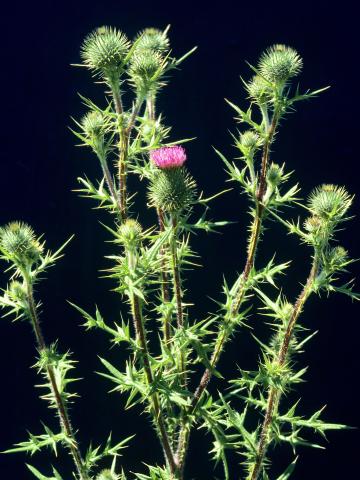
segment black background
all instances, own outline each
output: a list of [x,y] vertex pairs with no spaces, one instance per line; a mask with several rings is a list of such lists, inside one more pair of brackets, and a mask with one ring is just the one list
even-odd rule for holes
[[[93,85],[87,71],[69,66],[79,61],[78,49],[84,36],[96,26],[106,24],[120,27],[132,38],[140,29],[150,26],[162,28],[171,23],[171,39],[174,53],[179,56],[196,44],[200,48],[172,77],[170,84],[162,93],[159,110],[165,113],[167,125],[173,125],[172,139],[198,137],[188,146],[189,166],[201,189],[210,194],[224,187],[225,175],[211,145],[218,147],[229,157],[234,154],[229,133],[235,126],[231,110],[224,102],[224,97],[244,106],[245,96],[239,77],[251,75],[244,60],[255,63],[260,51],[274,43],[286,43],[297,49],[304,58],[304,71],[301,77],[302,89],[332,85],[331,89],[316,99],[298,106],[298,112],[287,117],[277,139],[273,159],[296,171],[293,178],[300,181],[303,196],[321,182],[343,184],[354,194],[359,190],[358,169],[359,105],[357,33],[357,17],[349,1],[342,1],[331,7],[328,3],[220,2],[215,5],[183,2],[74,2],[9,2],[2,6],[1,53],[1,154],[0,224],[16,219],[27,221],[40,233],[45,232],[48,246],[54,249],[72,233],[76,234],[64,257],[37,290],[43,301],[43,328],[49,342],[58,338],[62,350],[70,349],[78,361],[77,374],[85,379],[78,384],[80,396],[71,413],[83,444],[91,437],[100,443],[112,429],[115,440],[137,431],[137,438],[125,455],[123,464],[126,469],[138,471],[143,469],[141,462],[151,463],[162,457],[153,433],[137,410],[123,413],[123,400],[116,394],[107,395],[109,383],[91,372],[99,369],[98,353],[120,363],[125,354],[114,349],[108,353],[107,338],[101,333],[85,333],[80,325],[81,320],[67,303],[67,298],[90,310],[96,302],[108,320],[117,320],[121,301],[109,290],[111,281],[99,279],[99,270],[109,265],[103,256],[111,251],[108,235],[97,220],[107,221],[107,217],[94,215],[91,202],[78,197],[72,190],[77,187],[76,177],[84,173],[94,179],[99,173],[97,163],[89,151],[74,147],[75,140],[67,127],[71,123],[70,116],[78,117],[84,113],[77,91],[101,103],[103,99],[101,87]],[[325,419],[355,426],[359,424],[357,387],[359,375],[358,362],[359,337],[358,306],[346,298],[334,296],[327,300],[314,298],[307,305],[303,320],[308,328],[321,331],[310,343],[302,359],[303,365],[310,365],[306,383],[299,386],[303,413],[311,413],[326,403]],[[40,433],[39,417],[49,424],[55,426],[35,390],[34,350],[30,328],[22,323],[12,324],[4,318],[0,326],[1,429],[0,450],[26,438],[26,429]],[[220,235],[199,235],[192,244],[201,253],[203,268],[191,274],[186,298],[197,303],[192,313],[199,317],[214,307],[207,296],[218,299],[223,272],[230,282],[243,265],[247,216],[246,200],[235,190],[215,202],[211,216],[237,221]],[[293,479],[323,479],[356,478],[359,435],[356,429],[346,432],[330,433],[326,451],[300,449],[299,463]],[[289,276],[283,283],[284,292],[294,299],[309,267],[309,250],[276,226],[273,232],[267,232],[257,261],[262,264],[276,251],[278,260],[294,259]],[[255,345],[248,332],[243,332],[233,341],[220,366],[234,373],[236,361],[244,368],[253,368],[257,357]],[[202,433],[195,433],[189,457],[188,478],[206,479],[214,477]],[[24,456],[0,456],[0,479],[31,479],[24,465]],[[341,241],[354,257],[359,257],[359,221],[356,217],[341,235]],[[279,473],[291,456],[286,448],[274,458],[274,470]],[[259,336],[267,338],[261,317],[254,315],[250,322]],[[30,460],[45,473],[48,467],[46,453]],[[233,478],[238,478],[237,457],[233,456]],[[356,200],[352,213],[358,214],[360,202]],[[143,223],[150,224],[153,218],[142,216]],[[355,264],[352,269],[355,274],[360,268]],[[66,460],[62,470],[66,474]]]

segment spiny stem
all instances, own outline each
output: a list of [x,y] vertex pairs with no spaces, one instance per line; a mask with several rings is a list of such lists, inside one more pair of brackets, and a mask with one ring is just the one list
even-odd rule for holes
[[[81,480],[90,480],[75,436],[66,407],[59,391],[56,381],[55,373],[52,365],[46,365],[46,372],[55,401],[60,421],[60,425],[66,436],[69,440],[69,448],[80,479]],[[39,353],[48,351],[48,349],[43,336],[34,300],[33,289],[30,279],[26,279],[27,300],[28,302],[30,319],[33,326]]]
[[[165,247],[161,247],[160,252],[160,262],[161,270],[160,274],[161,282],[161,288],[163,305],[169,305],[170,301],[170,290],[169,281],[166,264]],[[170,318],[171,314],[167,308],[164,313],[163,322],[163,333],[165,344],[169,345],[171,335],[170,328]],[[160,207],[157,210],[159,229],[159,233],[164,232],[165,225],[164,224],[164,213]]]
[[[217,366],[225,345],[231,333],[231,329],[227,328],[237,315],[244,299],[247,289],[247,283],[252,267],[253,269],[257,247],[259,241],[264,212],[264,208],[262,201],[266,192],[266,179],[267,169],[270,158],[270,148],[273,141],[279,118],[279,113],[277,108],[274,113],[270,126],[267,132],[266,140],[263,147],[261,168],[258,186],[255,199],[256,205],[256,211],[248,245],[247,257],[239,285],[233,299],[228,320],[219,333],[215,344],[215,348],[210,361],[211,368],[206,368],[195,391],[189,410],[188,415],[191,415],[195,410],[200,400],[203,393],[211,380],[213,371]],[[179,432],[179,441],[182,437],[184,441],[178,443],[184,443],[182,449],[186,454],[190,433]],[[181,467],[184,461],[184,458],[180,458],[179,462]],[[265,121],[265,128],[268,126]]]
[[127,215],[126,181],[127,168],[126,170],[126,164],[128,153],[128,137],[126,129],[124,126],[123,109],[120,88],[117,84],[110,82],[110,86],[117,118],[119,138],[118,147],[118,173],[119,193],[117,198],[117,202],[119,206],[121,220],[125,222]]
[[127,187],[126,183],[127,179],[127,170],[128,148],[128,143],[129,139],[128,135],[126,131],[123,127],[119,127],[120,129],[119,136],[120,134],[119,143],[118,173],[119,191],[119,199],[120,209],[122,221],[125,221],[127,217]]
[[[270,387],[268,393],[267,406],[262,426],[256,453],[256,460],[248,477],[248,480],[257,480],[262,469],[263,464],[268,446],[270,442],[269,433],[274,416],[277,411],[281,396],[281,391],[275,387]],[[286,329],[284,337],[279,349],[278,357],[275,362],[281,367],[285,365],[290,343],[296,323],[306,301],[312,292],[314,281],[316,277],[318,269],[318,261],[315,255],[307,281],[295,303]]]
[[118,196],[116,192],[115,187],[106,159],[101,156],[99,156],[100,162],[105,180],[114,203],[118,210],[120,214],[121,211],[121,207]]
[[[175,297],[176,305],[177,328],[181,331],[184,327],[184,320],[182,300],[182,293],[180,271],[178,263],[177,246],[177,220],[174,215],[172,218],[172,225],[171,252],[173,275],[173,288]],[[180,356],[180,370],[182,378],[182,382],[184,389],[187,385],[186,364],[186,354],[181,347]]]
[[[149,354],[147,344],[146,333],[144,328],[140,300],[136,295],[133,295],[131,300],[133,317],[135,328],[141,351],[141,356],[147,382],[150,388],[152,388],[154,384],[154,377],[149,358]],[[159,435],[167,462],[169,466],[172,475],[176,475],[177,467],[168,436],[165,423],[161,409],[159,399],[157,393],[153,393],[151,397],[154,421],[158,428]]]

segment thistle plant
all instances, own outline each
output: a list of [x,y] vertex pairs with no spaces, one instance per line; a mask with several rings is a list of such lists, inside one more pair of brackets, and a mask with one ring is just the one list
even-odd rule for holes
[[[172,73],[195,49],[178,59],[173,56],[168,36],[169,30],[145,29],[131,41],[119,29],[102,27],[87,35],[81,48],[81,67],[88,69],[103,89],[105,99],[96,102],[81,96],[86,112],[83,118],[74,120],[73,133],[99,162],[101,177],[97,180],[79,177],[79,193],[110,213],[105,227],[112,242],[112,254],[107,256],[105,275],[110,278],[121,305],[121,317],[109,320],[104,319],[99,308],[90,314],[78,305],[71,303],[83,319],[85,330],[98,330],[109,337],[110,344],[129,354],[125,362],[112,363],[101,355],[99,371],[119,398],[119,408],[124,408],[141,407],[145,422],[150,421],[158,442],[158,461],[150,466],[146,458],[139,458],[139,464],[125,472],[119,459],[120,451],[133,441],[131,436],[113,445],[111,435],[102,447],[92,438],[85,446],[79,443],[68,409],[77,396],[72,387],[75,364],[69,352],[59,353],[57,344],[47,345],[39,321],[40,307],[34,288],[46,270],[60,259],[67,242],[54,253],[46,252],[42,237],[37,237],[31,227],[21,222],[10,223],[0,229],[0,248],[2,259],[9,263],[9,283],[0,300],[6,315],[29,322],[34,332],[37,352],[36,368],[43,379],[46,392],[42,397],[59,418],[59,432],[53,432],[44,423],[44,431],[6,451],[34,453],[46,447],[62,447],[72,456],[73,472],[62,472],[61,456],[45,474],[28,464],[31,473],[40,480],[119,480],[134,479],[183,480],[191,475],[187,460],[192,430],[205,430],[214,438],[209,453],[222,478],[288,480],[295,469],[297,450],[303,446],[319,447],[305,435],[308,429],[325,436],[326,431],[348,428],[322,419],[323,407],[311,414],[300,413],[299,401],[291,402],[287,394],[303,381],[306,371],[298,359],[312,336],[310,319],[301,318],[312,295],[339,293],[358,301],[352,281],[341,280],[352,260],[345,248],[338,244],[337,233],[350,218],[353,198],[342,186],[322,184],[302,201],[298,184],[289,184],[293,175],[275,156],[274,140],[281,136],[280,125],[300,101],[314,99],[327,88],[302,92],[294,84],[303,67],[303,60],[295,50],[285,45],[274,45],[264,52],[255,66],[250,65],[249,80],[243,80],[248,107],[244,109],[227,100],[234,111],[239,128],[232,136],[235,150],[234,160],[229,160],[216,148],[216,154],[223,163],[230,182],[248,197],[249,205],[249,225],[246,251],[234,258],[236,275],[223,281],[212,313],[201,316],[186,286],[187,272],[197,266],[199,254],[192,249],[192,237],[200,231],[213,233],[226,228],[230,221],[208,219],[211,202],[227,194],[228,188],[206,197],[190,173],[195,160],[184,146],[190,139],[170,140],[171,129],[157,110],[157,101]],[[274,252],[267,252],[268,262],[258,262],[257,252],[273,221],[308,247],[309,274],[303,280],[296,299],[287,298],[282,287],[290,280],[289,262],[277,263]],[[242,368],[242,353],[237,360],[238,370],[234,377],[219,367],[219,361],[226,353],[226,346],[252,327],[253,347],[259,349],[258,361],[251,372]],[[288,444],[294,452],[294,459],[280,476],[275,477],[272,469],[278,444]],[[267,340],[257,338],[257,317],[264,320],[269,330]],[[297,207],[304,213],[295,219],[289,219],[287,207]],[[147,191],[146,204],[139,207],[138,192]],[[227,461],[230,452],[241,455],[239,464]],[[108,430],[122,434],[120,425],[113,423]],[[129,190],[130,176],[136,177]]]

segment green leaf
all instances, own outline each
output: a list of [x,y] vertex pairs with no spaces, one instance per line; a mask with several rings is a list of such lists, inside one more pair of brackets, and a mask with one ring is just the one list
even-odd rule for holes
[[296,457],[293,462],[289,465],[282,475],[281,475],[275,480],[288,480],[293,472],[294,472],[297,460],[298,457]]
[[28,464],[26,464],[27,467],[35,477],[39,480],[62,480],[58,473],[55,472],[57,471],[54,471],[55,477],[48,477],[42,474],[41,473],[41,472],[34,467]]

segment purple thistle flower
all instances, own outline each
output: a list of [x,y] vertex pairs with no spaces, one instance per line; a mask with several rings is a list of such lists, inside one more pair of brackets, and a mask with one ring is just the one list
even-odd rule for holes
[[150,151],[150,157],[151,161],[160,169],[169,169],[182,167],[187,158],[186,153],[184,148],[180,146],[172,146],[168,147],[163,147]]

